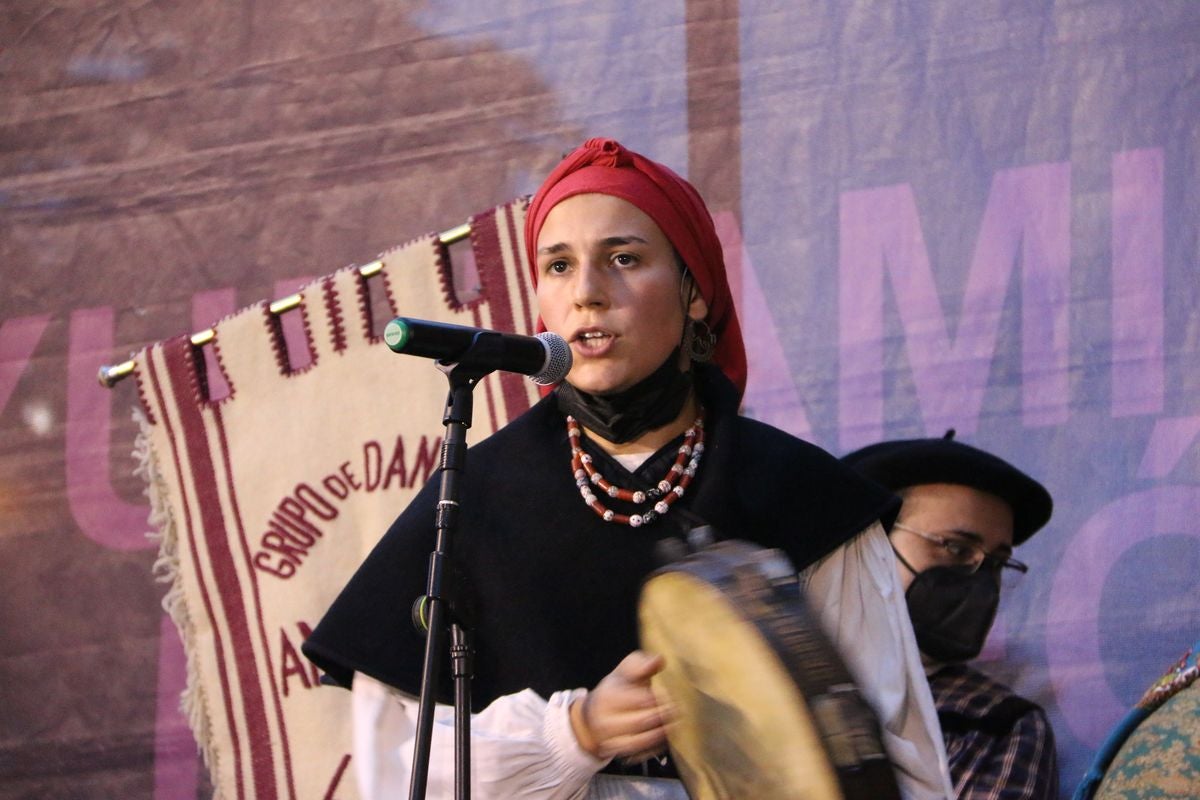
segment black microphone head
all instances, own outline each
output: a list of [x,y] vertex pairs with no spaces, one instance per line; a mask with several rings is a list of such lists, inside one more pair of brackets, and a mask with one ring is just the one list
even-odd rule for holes
[[551,385],[559,382],[565,378],[572,367],[573,359],[571,350],[565,339],[559,335],[551,332],[543,332],[536,335],[546,349],[546,360],[540,371],[529,376],[532,381],[540,385]]

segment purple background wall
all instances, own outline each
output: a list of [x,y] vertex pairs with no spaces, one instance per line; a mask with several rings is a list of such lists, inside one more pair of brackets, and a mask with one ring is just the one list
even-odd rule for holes
[[174,700],[182,683],[177,639],[160,611],[139,479],[131,475],[133,385],[100,390],[94,371],[147,342],[204,326],[233,307],[283,294],[297,279],[368,260],[384,248],[531,190],[560,154],[587,135],[613,135],[686,171],[710,201],[735,261],[756,365],[747,410],[839,453],[881,437],[940,435],[947,426],[1042,478],[1058,502],[1053,521],[1019,553],[1034,569],[1007,593],[984,666],[1047,705],[1059,739],[1064,792],[1074,787],[1099,739],[1144,687],[1200,635],[1200,391],[1200,192],[1200,23],[1190,2],[908,2],[774,3],[728,0],[590,4],[517,0],[492,11],[473,2],[95,3],[78,6],[17,0],[0,20],[0,713],[0,797],[198,797],[208,790]]

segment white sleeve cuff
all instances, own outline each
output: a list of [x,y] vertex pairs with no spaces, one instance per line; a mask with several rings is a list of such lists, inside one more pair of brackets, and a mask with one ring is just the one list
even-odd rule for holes
[[[548,702],[529,689],[498,698],[484,710],[472,716],[472,794],[482,799],[520,796],[540,800],[576,800],[585,796],[593,775],[609,762],[591,756],[576,741],[568,715],[572,699],[585,696],[586,690],[556,692]],[[365,798],[401,797],[407,790],[411,769],[418,703],[415,699],[397,694],[365,675],[357,675],[354,682],[354,762],[361,795]],[[440,705],[435,708],[428,778],[428,797],[449,797],[453,795],[454,766],[454,708]]]
[[597,772],[609,763],[609,759],[601,759],[593,756],[580,745],[572,729],[570,719],[570,706],[577,699],[581,701],[587,694],[587,689],[577,689],[569,691],[560,691],[551,695],[543,719],[543,738],[550,758],[564,777],[566,783],[574,783],[576,779],[582,778],[581,783],[586,782]]

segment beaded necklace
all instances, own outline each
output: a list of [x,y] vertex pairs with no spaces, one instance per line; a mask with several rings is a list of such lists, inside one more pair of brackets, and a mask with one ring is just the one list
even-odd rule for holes
[[[685,432],[685,439],[679,448],[677,458],[661,481],[653,488],[646,490],[631,490],[613,485],[600,474],[592,463],[594,459],[581,448],[582,431],[574,416],[567,415],[567,428],[572,454],[572,470],[584,501],[606,522],[615,522],[635,527],[651,524],[668,512],[672,504],[682,496],[696,473],[704,448],[704,413],[702,408],[692,427]],[[593,486],[608,496],[639,505],[648,502],[652,507],[631,515],[619,514],[605,507],[598,498]]]

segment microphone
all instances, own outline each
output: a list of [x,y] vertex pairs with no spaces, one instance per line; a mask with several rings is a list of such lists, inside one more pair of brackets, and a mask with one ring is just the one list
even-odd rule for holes
[[431,358],[450,364],[459,362],[477,340],[483,337],[496,337],[499,343],[497,362],[493,368],[528,375],[533,382],[542,385],[554,384],[565,378],[572,365],[572,353],[566,341],[557,334],[546,332],[533,336],[528,336],[437,322],[398,317],[386,324],[383,336],[385,342],[393,352]]

